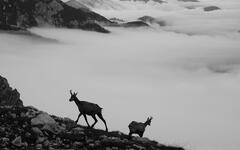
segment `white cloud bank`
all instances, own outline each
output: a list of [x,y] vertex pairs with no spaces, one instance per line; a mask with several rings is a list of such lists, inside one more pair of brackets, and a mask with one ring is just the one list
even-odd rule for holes
[[[7,77],[11,85],[18,88],[26,105],[33,105],[56,115],[67,116],[73,119],[77,117],[77,108],[74,103],[69,103],[69,89],[79,91],[79,98],[96,103],[103,107],[103,113],[111,130],[120,130],[128,133],[127,125],[131,120],[144,121],[150,115],[154,117],[152,125],[146,129],[145,136],[170,144],[182,145],[191,150],[239,150],[240,120],[240,96],[239,92],[240,86],[240,48],[239,17],[239,10],[235,7],[240,3],[236,1],[228,4],[224,1],[217,0],[219,5],[228,7],[215,12],[207,13],[199,9],[193,10],[184,9],[167,11],[163,9],[158,11],[154,10],[127,10],[122,12],[116,11],[101,12],[110,17],[116,16],[127,19],[135,19],[143,15],[151,15],[158,18],[163,18],[172,25],[163,28],[139,29],[108,28],[113,32],[109,34],[103,34],[78,30],[56,29],[31,29],[31,31],[49,38],[56,39],[60,42],[49,42],[29,36],[12,35],[0,33],[0,63],[1,75]],[[99,122],[96,127],[103,128],[103,123]],[[84,119],[80,119],[80,123],[84,125]]]

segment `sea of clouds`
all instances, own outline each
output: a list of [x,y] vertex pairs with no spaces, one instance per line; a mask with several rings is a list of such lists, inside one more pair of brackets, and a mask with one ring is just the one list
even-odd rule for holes
[[[138,28],[132,29],[107,27],[112,33],[104,34],[79,30],[44,28],[34,28],[29,31],[41,36],[0,33],[0,63],[1,75],[7,77],[11,85],[19,90],[25,105],[32,105],[53,114],[69,117],[75,120],[78,114],[76,104],[68,102],[70,89],[77,92],[80,99],[96,103],[103,107],[103,114],[108,124],[110,130],[118,130],[128,133],[128,123],[133,120],[140,121],[145,121],[148,116],[153,116],[152,126],[146,128],[145,136],[163,143],[183,146],[190,150],[239,150],[240,120],[240,83],[240,3],[236,0],[203,0],[199,3],[182,3],[171,0],[168,4],[149,6],[145,7],[140,2],[136,8],[129,4],[128,10],[107,10],[99,9],[94,10],[109,18],[116,17],[130,21],[148,15],[167,22],[167,26],[162,27],[154,25],[149,28]],[[215,5],[222,9],[211,12],[204,12],[202,6]],[[104,128],[103,123],[99,120],[96,128]],[[197,9],[186,9],[190,5],[197,5]],[[80,119],[80,124],[85,124],[84,119]],[[129,2],[123,3],[127,7]]]

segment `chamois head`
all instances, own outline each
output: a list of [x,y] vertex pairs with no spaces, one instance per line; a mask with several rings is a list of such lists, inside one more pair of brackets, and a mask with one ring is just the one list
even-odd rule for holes
[[148,116],[146,123],[145,121],[145,124],[150,126],[151,125],[152,117],[149,118]]
[[71,89],[70,92],[71,96],[69,100],[71,102],[77,100],[77,93],[73,92],[73,94]]

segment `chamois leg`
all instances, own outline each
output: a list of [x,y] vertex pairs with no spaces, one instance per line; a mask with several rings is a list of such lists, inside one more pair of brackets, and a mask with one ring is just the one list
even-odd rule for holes
[[83,113],[79,113],[77,120],[74,122],[77,123],[79,119],[82,114]]
[[102,113],[98,113],[100,114],[97,114],[100,119],[104,122],[106,130],[107,133],[108,131],[108,130],[106,122],[102,115]]
[[92,115],[92,119],[93,118],[95,122],[92,124],[91,128],[95,127],[94,126],[98,121],[95,115]]
[[86,114],[83,114],[83,115],[88,126],[89,128],[90,126],[88,122]]

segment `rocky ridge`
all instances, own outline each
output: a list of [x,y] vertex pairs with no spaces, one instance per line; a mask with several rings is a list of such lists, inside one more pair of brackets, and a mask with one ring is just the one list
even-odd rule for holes
[[[48,114],[48,113],[41,111],[31,106],[15,105],[15,103],[10,103],[13,105],[0,105],[0,149],[3,150],[185,150],[181,147],[167,146],[159,143],[155,141],[150,140],[147,138],[134,137],[130,139],[127,135],[118,131],[106,132],[102,130],[88,128],[77,124],[72,120],[68,118],[64,118]],[[8,84],[6,79],[0,76],[0,93],[4,93],[7,89],[11,89]],[[17,102],[20,100],[16,97],[15,101]],[[4,99],[1,95],[0,99],[1,101]],[[4,84],[7,88],[3,86]]]

